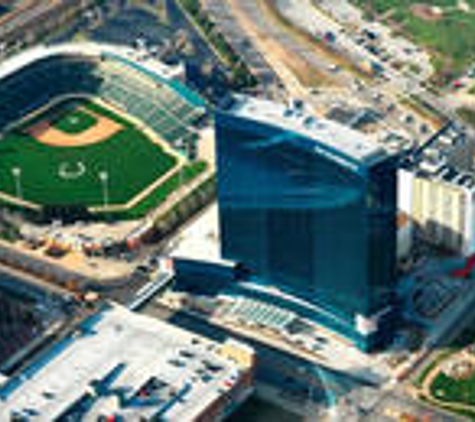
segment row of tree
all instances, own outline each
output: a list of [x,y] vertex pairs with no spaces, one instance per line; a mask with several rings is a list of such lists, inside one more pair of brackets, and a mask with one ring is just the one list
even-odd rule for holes
[[230,70],[230,81],[233,87],[237,89],[254,87],[258,83],[257,79],[252,73],[247,65],[228,42],[224,36],[201,6],[200,0],[179,0],[182,6],[193,19],[197,25],[201,28],[208,41],[218,52],[222,61]]

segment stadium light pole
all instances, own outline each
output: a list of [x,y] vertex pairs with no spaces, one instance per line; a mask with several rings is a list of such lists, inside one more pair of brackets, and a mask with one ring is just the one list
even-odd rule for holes
[[22,191],[21,178],[22,172],[20,167],[13,167],[11,170],[13,177],[15,181],[15,186],[16,194],[17,198],[22,199],[23,195],[22,196]]
[[109,175],[107,171],[100,171],[99,174],[99,178],[101,182],[103,199],[103,204],[104,208],[107,208],[109,200],[108,183]]

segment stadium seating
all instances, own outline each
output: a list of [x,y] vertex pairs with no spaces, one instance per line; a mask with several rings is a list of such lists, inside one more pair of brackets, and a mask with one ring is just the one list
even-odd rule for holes
[[173,143],[176,139],[184,137],[194,131],[193,126],[197,118],[203,116],[203,109],[189,102],[170,87],[164,84],[158,86],[156,81],[151,86],[151,81],[144,76],[135,74],[135,78],[130,78],[132,74],[125,69],[121,72],[115,63],[113,70],[110,69],[101,86],[101,94],[102,98],[119,106],[140,119],[167,140]]
[[0,85],[0,130],[6,130],[9,123],[20,119],[57,97],[70,94],[78,94],[99,97],[136,117],[173,145],[179,140],[196,133],[195,124],[206,114],[203,100],[176,81],[169,81],[155,74],[135,63],[121,57],[108,54],[99,59],[72,54],[47,57],[25,67],[11,76],[4,79]]

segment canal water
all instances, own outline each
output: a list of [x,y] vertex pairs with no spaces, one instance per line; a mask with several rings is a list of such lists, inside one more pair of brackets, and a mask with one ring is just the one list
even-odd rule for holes
[[236,411],[225,421],[228,422],[303,422],[303,419],[299,416],[292,413],[274,404],[256,397],[252,396]]

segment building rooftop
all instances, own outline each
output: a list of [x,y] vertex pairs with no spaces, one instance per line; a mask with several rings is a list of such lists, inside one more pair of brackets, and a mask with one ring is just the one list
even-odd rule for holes
[[[11,379],[0,388],[0,420],[8,421],[13,416],[26,417],[28,421],[54,421],[69,415],[72,420],[97,420],[101,416],[120,416],[127,421],[156,418],[172,421],[192,421],[220,397],[236,385],[242,373],[249,368],[252,360],[242,356],[253,356],[252,349],[239,343],[218,344],[153,318],[133,313],[117,305],[112,305],[82,323],[75,333],[56,345],[21,374]],[[234,353],[239,359],[232,359],[233,351],[240,350]]]
[[161,76],[165,79],[169,79],[177,77],[183,73],[183,66],[179,65],[173,66],[167,65],[153,58],[149,57],[142,52],[131,47],[97,42],[79,42],[75,43],[67,43],[52,45],[47,45],[41,44],[21,52],[3,61],[0,65],[0,80],[39,60],[63,54],[68,55],[80,54],[98,58],[107,54],[120,59],[140,62],[141,67]]
[[475,189],[475,171],[473,158],[475,149],[474,145],[467,136],[465,130],[452,122],[449,122],[413,153],[404,164],[404,169],[418,176],[466,190],[471,194]]
[[368,135],[333,121],[322,118],[317,118],[314,114],[307,110],[302,102],[297,100],[290,106],[258,98],[253,98],[245,96],[236,96],[236,100],[229,109],[230,114],[264,123],[275,125],[283,129],[303,135],[332,150],[344,155],[351,160],[363,164],[370,164],[388,156],[388,152],[377,143],[372,141]]

